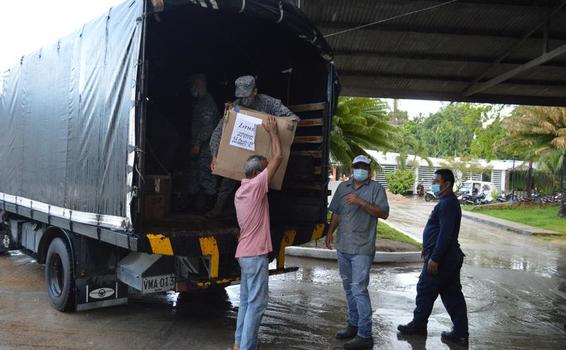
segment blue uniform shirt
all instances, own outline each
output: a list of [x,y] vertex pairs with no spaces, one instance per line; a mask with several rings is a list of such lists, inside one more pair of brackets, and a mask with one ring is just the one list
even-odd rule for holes
[[435,207],[432,212],[424,230],[423,237],[423,246],[428,255],[430,255],[432,260],[436,262],[442,261],[446,258],[455,257],[456,253],[460,252],[460,247],[458,239],[462,214],[460,204],[457,198],[453,193],[440,198],[439,202]]

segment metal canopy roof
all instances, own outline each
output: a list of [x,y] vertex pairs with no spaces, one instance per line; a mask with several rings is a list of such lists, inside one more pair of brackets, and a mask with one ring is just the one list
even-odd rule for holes
[[[566,106],[566,0],[439,0],[435,1],[411,0],[301,0],[300,6],[310,19],[316,23],[334,50],[336,63],[343,88],[343,95],[521,104],[556,105]],[[393,17],[397,18],[340,34],[331,34]],[[415,11],[410,15],[397,17]]]

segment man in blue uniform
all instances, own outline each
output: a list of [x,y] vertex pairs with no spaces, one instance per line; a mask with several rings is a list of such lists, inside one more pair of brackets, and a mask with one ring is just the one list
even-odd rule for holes
[[413,319],[410,323],[398,326],[398,330],[403,334],[418,334],[427,335],[427,323],[436,299],[440,295],[443,303],[452,320],[454,326],[452,332],[442,332],[442,341],[457,343],[463,346],[468,346],[468,326],[467,309],[460,281],[460,273],[463,262],[464,255],[458,242],[461,218],[461,209],[458,200],[453,191],[454,175],[450,169],[440,169],[435,172],[432,190],[440,199],[431,214],[423,233],[423,249],[424,265],[417,286],[416,306]]

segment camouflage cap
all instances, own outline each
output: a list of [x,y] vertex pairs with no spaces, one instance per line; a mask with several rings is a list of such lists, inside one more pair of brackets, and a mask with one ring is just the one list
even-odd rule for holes
[[247,76],[242,76],[236,79],[235,84],[236,88],[235,91],[235,95],[237,98],[241,98],[248,97],[252,94],[253,91],[256,86],[255,78],[254,77],[250,75],[245,75]]

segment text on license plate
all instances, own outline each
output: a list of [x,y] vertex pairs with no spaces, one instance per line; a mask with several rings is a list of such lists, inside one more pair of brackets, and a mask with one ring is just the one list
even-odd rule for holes
[[142,292],[143,294],[167,291],[175,289],[175,274],[165,275],[146,277],[143,278],[143,286]]

